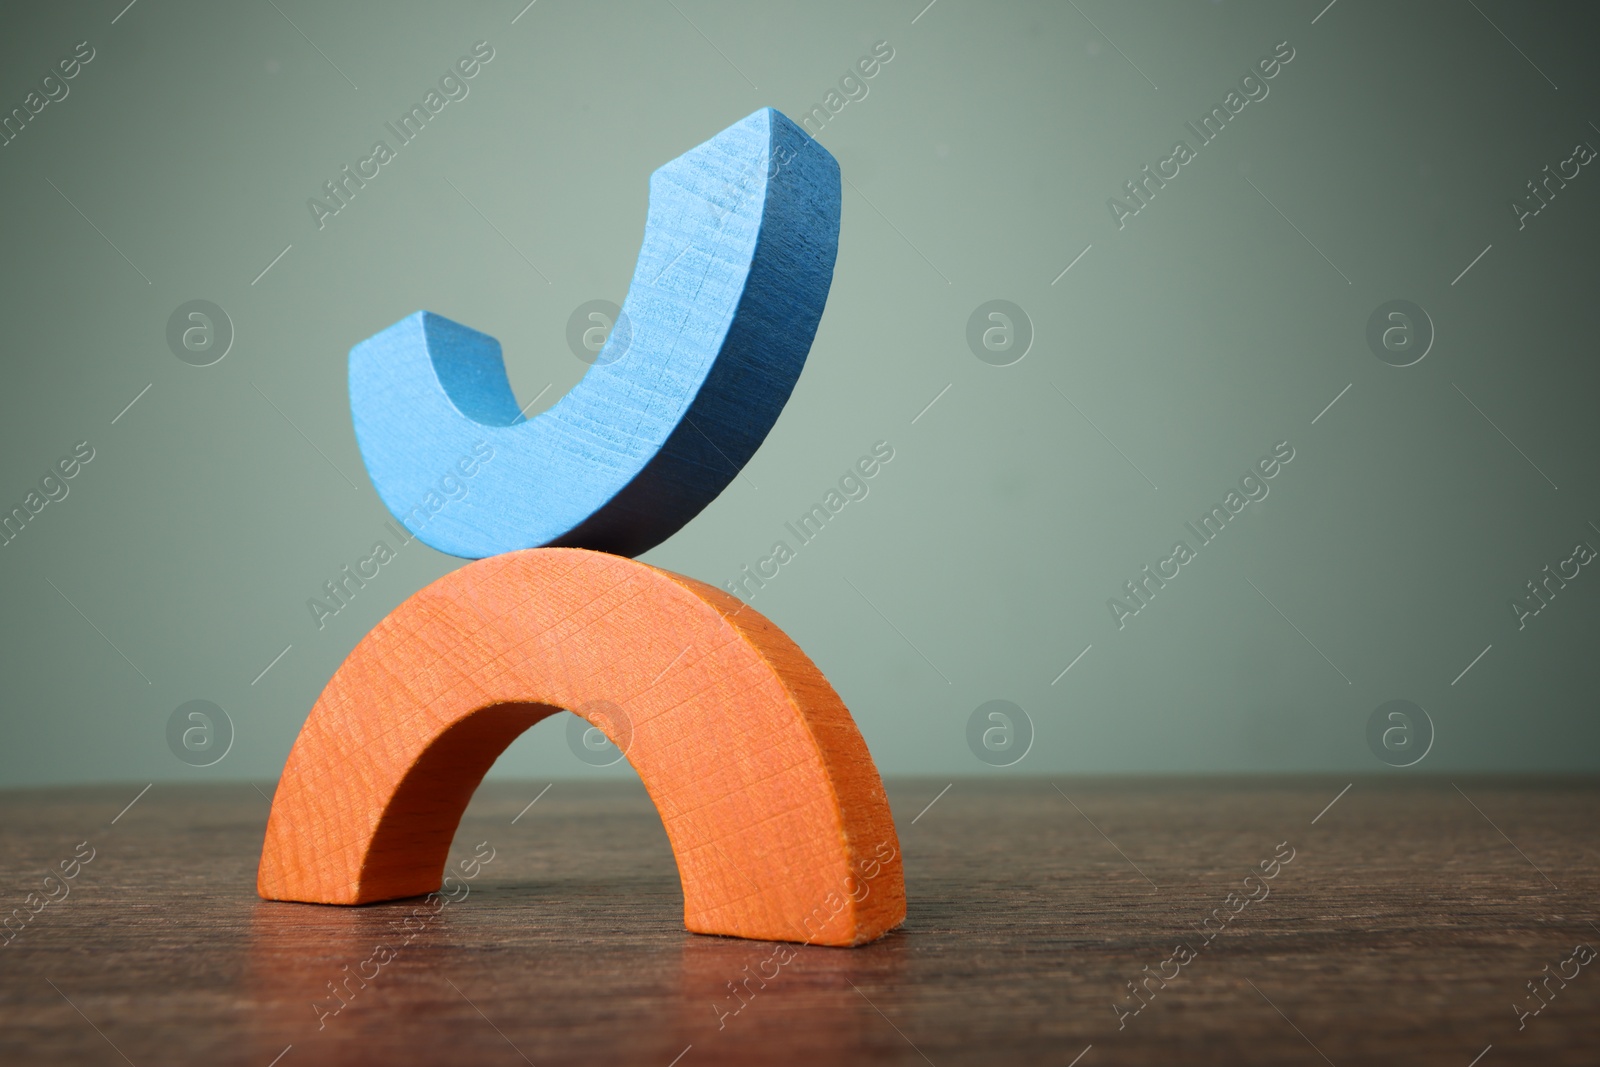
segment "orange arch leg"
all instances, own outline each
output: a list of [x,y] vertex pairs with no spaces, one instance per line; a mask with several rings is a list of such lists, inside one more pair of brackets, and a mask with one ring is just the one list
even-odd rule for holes
[[581,714],[623,748],[661,814],[681,875],[687,929],[698,933],[850,946],[875,939],[904,921],[905,899],[898,840],[877,770],[849,713],[820,671],[779,628],[734,597],[703,583],[618,556],[576,549],[530,549],[478,560],[432,583],[403,603],[360,642],[324,689],[293,747],[271,808],[257,886],[266,899],[354,905],[430,892],[440,888],[448,848],[466,804],[494,759],[526,728],[563,707]]

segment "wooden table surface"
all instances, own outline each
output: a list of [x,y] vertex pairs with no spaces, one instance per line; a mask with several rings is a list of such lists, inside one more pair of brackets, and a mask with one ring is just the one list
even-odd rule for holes
[[[771,945],[683,933],[676,871],[659,819],[637,783],[490,784],[478,791],[458,834],[452,856],[489,855],[464,898],[400,929],[418,901],[351,909],[262,902],[253,889],[271,787],[155,785],[124,811],[142,785],[0,793],[0,892],[31,921],[0,952],[0,1062],[7,1064],[584,1064],[1079,1064],[1427,1064],[1600,1064],[1600,966],[1578,964],[1577,945],[1600,947],[1600,783],[1592,779],[1433,779],[1338,779],[1031,779],[890,781],[911,903],[905,928],[859,950],[798,947],[785,965]],[[64,898],[33,913],[25,900],[51,868],[94,849]],[[1241,884],[1264,860],[1275,878]]]

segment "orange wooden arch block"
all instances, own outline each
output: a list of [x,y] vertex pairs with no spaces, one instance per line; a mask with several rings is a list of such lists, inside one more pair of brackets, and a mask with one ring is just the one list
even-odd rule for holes
[[359,643],[326,686],[295,743],[272,803],[257,886],[266,899],[355,905],[438,890],[449,846],[465,806],[494,759],[526,728],[563,708],[581,714],[626,752],[662,817],[680,871],[688,930],[758,939],[850,946],[876,939],[905,920],[905,897],[898,840],[879,775],[849,711],[818,669],[777,626],[732,596],[704,583],[622,557],[579,549],[529,549],[478,560],[440,579],[406,600]]

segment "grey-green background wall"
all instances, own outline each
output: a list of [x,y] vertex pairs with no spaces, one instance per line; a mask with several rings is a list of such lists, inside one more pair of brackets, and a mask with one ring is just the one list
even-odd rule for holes
[[[799,119],[879,40],[895,56],[819,133],[848,180],[835,285],[805,373],[745,478],[645,561],[720,584],[754,561],[878,439],[892,443],[895,460],[752,601],[810,653],[845,698],[885,774],[1385,770],[1364,737],[1374,708],[1400,697],[1426,708],[1438,735],[1419,771],[1581,769],[1600,767],[1595,698],[1600,581],[1588,567],[1521,629],[1510,601],[1583,538],[1599,546],[1594,291],[1600,176],[1589,166],[1521,229],[1510,203],[1582,141],[1598,144],[1593,22],[1580,7],[1509,3],[976,3],[966,0],[751,5],[692,0],[437,4],[112,1],[0,12],[0,111],[14,108],[80,40],[95,57],[0,155],[0,505],[20,504],[50,464],[86,439],[96,456],[1,554],[0,784],[275,777],[318,691],[364,632],[416,589],[461,564],[416,542],[320,631],[305,602],[380,537],[387,516],[366,478],[351,430],[345,374],[350,346],[422,307],[497,336],[519,397],[547,408],[586,369],[563,341],[568,315],[585,300],[623,298],[643,228],[649,171],[765,104]],[[306,204],[479,40],[495,57],[397,159],[319,230]],[[1219,537],[1120,630],[1107,604],[1261,457],[1285,440],[1295,458]],[[1178,139],[1282,41],[1295,57],[1195,160],[1119,230],[1106,201]],[[1437,333],[1426,359],[1401,369],[1378,360],[1364,339],[1369,314],[1396,297],[1422,305]],[[1024,761],[996,772],[968,751],[968,716],[991,698],[1025,708],[1037,735]],[[164,334],[174,308],[199,297],[225,308],[237,337],[222,361],[200,369],[175,359]],[[196,697],[226,708],[237,735],[221,763],[195,770],[167,749],[172,709]],[[978,360],[965,339],[973,309],[997,297],[1021,306],[1036,334],[1025,359],[1002,368]],[[550,777],[631,774],[587,767],[565,745],[560,716],[518,740],[493,773]]]

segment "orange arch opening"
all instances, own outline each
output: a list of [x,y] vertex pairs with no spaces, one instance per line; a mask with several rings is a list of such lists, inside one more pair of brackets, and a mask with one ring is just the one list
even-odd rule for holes
[[898,842],[882,784],[855,722],[821,672],[781,630],[742,602],[704,583],[610,554],[574,549],[531,549],[482,559],[445,576],[408,599],[363,638],[323,690],[291,752],[271,808],[257,886],[264,899],[354,905],[430,892],[440,887],[447,851],[466,804],[496,757],[527,728],[564,707],[580,714],[624,749],[659,811],[678,865],[689,931],[843,946],[871,941],[904,921],[905,900]]

